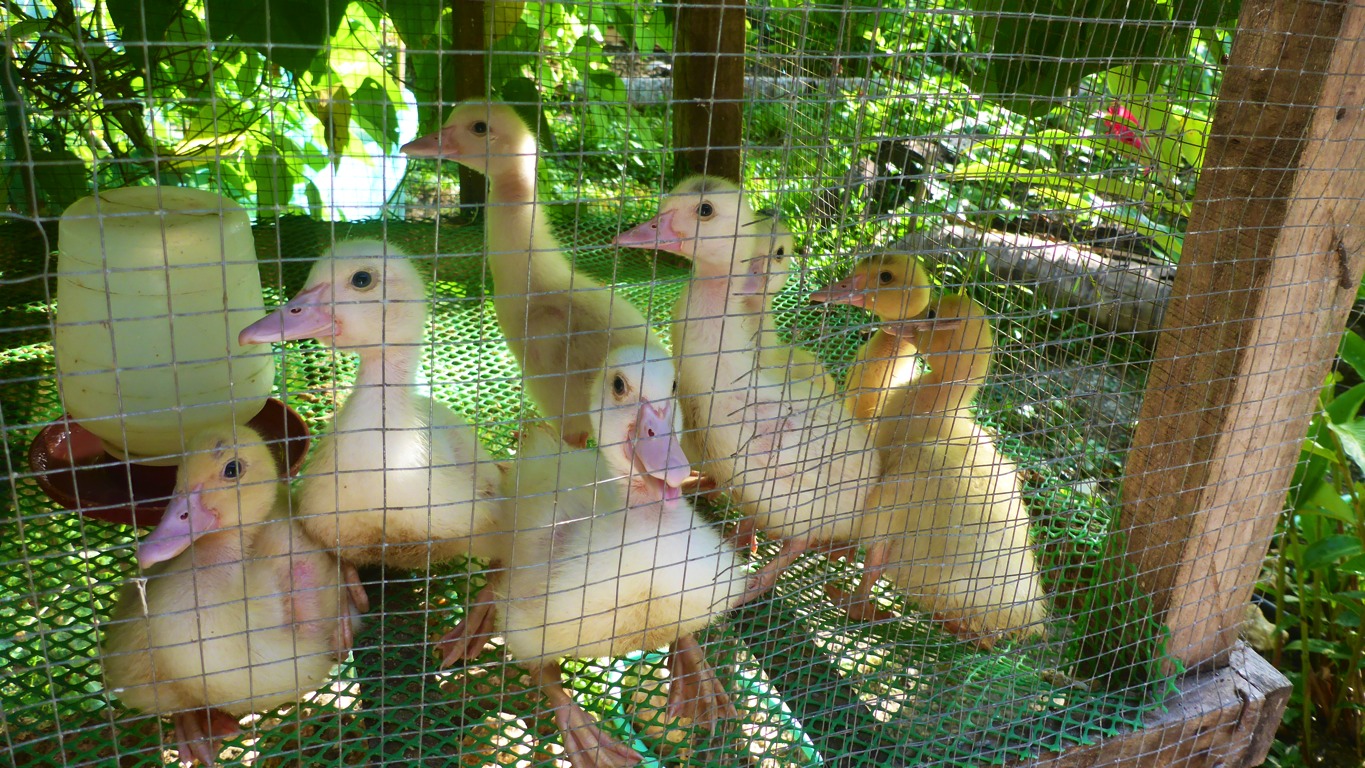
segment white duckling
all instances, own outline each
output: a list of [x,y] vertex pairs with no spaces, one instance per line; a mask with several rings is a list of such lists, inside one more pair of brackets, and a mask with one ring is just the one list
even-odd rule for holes
[[[929,304],[932,280],[918,258],[912,255],[886,254],[867,257],[858,262],[849,276],[811,294],[810,301],[853,305],[867,309],[884,322],[892,323],[919,316]],[[881,412],[890,393],[909,384],[915,377],[918,367],[914,342],[907,336],[898,335],[885,328],[879,328],[861,348],[848,373],[845,389],[853,414],[860,419],[871,419]]]
[[884,477],[868,498],[866,514],[860,518],[858,538],[869,547],[864,574],[851,604],[850,615],[861,620],[881,617],[869,601],[873,582],[882,573],[921,607],[943,621],[947,629],[989,648],[998,637],[1041,633],[1049,611],[1030,542],[1029,521],[1015,467],[996,450],[993,437],[978,425],[968,409],[985,376],[994,346],[992,330],[984,309],[966,296],[947,296],[925,314],[927,318],[888,328],[912,332],[931,369],[917,383],[892,393],[876,426],[875,437],[883,453]]
[[364,240],[338,243],[315,263],[304,289],[274,313],[240,331],[241,344],[315,338],[360,356],[354,388],[334,417],[332,429],[317,442],[302,477],[296,514],[307,531],[352,562],[418,569],[462,555],[480,555],[484,537],[498,526],[500,472],[466,420],[417,386],[428,308],[424,284],[413,264],[390,243]]
[[758,293],[741,297],[741,310],[758,318],[760,331],[759,340],[760,365],[796,380],[808,379],[828,394],[837,390],[836,384],[815,355],[794,343],[784,342],[780,336],[772,301],[783,290],[791,275],[796,273],[796,245],[794,235],[774,212],[764,211],[759,214],[767,217],[755,223],[760,229],[757,247],[768,255],[766,259],[756,259],[750,262],[751,273],[766,275],[767,279]]
[[806,550],[850,541],[867,491],[880,469],[866,426],[856,422],[837,396],[824,394],[820,385],[761,368],[758,357],[755,324],[742,312],[741,300],[766,278],[753,274],[750,261],[767,257],[743,227],[755,217],[739,189],[730,181],[696,176],[685,181],[663,200],[658,217],[618,236],[617,244],[634,247],[651,247],[680,254],[693,260],[694,276],[677,303],[672,336],[679,362],[679,393],[687,428],[683,446],[702,461],[701,471],[731,493],[756,528],[783,541],[781,552],[755,575],[745,597],[746,601],[770,589],[785,568]]
[[127,583],[104,633],[103,664],[108,687],[124,704],[147,712],[172,716],[181,761],[213,764],[221,739],[238,731],[237,720],[250,713],[271,710],[323,685],[336,661],[345,658],[368,602],[354,569],[319,547],[288,514],[287,491],[274,458],[258,434],[240,425],[206,431],[187,445],[192,452],[179,472],[175,494],[158,526],[139,543],[138,560],[146,578]]
[[450,159],[486,175],[489,185],[486,215],[488,261],[496,291],[494,305],[501,331],[523,370],[525,385],[533,401],[571,446],[585,447],[591,425],[590,413],[595,395],[591,386],[610,350],[619,346],[647,344],[661,350],[665,349],[639,310],[594,279],[573,269],[550,228],[546,208],[538,203],[536,183],[538,152],[534,134],[511,107],[502,103],[466,102],[456,106],[440,131],[417,139],[401,147],[408,156]]
[[[514,529],[498,539],[505,568],[492,575],[498,600],[496,625],[513,657],[531,670],[554,709],[570,762],[576,767],[635,765],[641,756],[603,731],[563,688],[559,660],[566,657],[597,658],[671,646],[669,712],[712,724],[736,711],[692,635],[734,605],[745,588],[739,559],[715,529],[701,520],[677,488],[691,470],[676,438],[682,422],[674,406],[675,370],[671,358],[649,347],[637,346],[615,349],[597,378],[594,433],[600,443],[596,450],[568,450],[547,429],[530,432],[505,484]],[[467,642],[459,627],[445,639],[457,650]]]

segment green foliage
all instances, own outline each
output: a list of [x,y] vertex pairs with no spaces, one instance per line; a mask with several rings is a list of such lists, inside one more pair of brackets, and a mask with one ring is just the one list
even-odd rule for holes
[[[1287,764],[1349,757],[1358,763],[1365,756],[1364,719],[1365,707],[1365,606],[1365,482],[1365,419],[1360,412],[1365,399],[1365,383],[1338,392],[1342,376],[1334,373],[1321,393],[1319,411],[1311,422],[1272,554],[1271,564],[1260,588],[1276,598],[1276,628],[1288,641],[1276,650],[1276,664],[1295,685],[1280,733],[1279,762]],[[1358,374],[1365,373],[1365,340],[1349,329],[1340,346],[1341,360]]]
[[974,81],[976,88],[1010,109],[1034,117],[1048,112],[1085,78],[1124,62],[1152,59],[1188,47],[1188,22],[1210,27],[1235,14],[1240,0],[1175,2],[1152,0],[972,0],[977,35],[994,53],[984,71]]

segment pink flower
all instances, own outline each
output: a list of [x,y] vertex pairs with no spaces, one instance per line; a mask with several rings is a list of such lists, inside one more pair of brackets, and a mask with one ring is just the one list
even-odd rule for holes
[[1130,110],[1119,102],[1115,101],[1108,108],[1105,113],[1110,116],[1101,120],[1108,130],[1109,134],[1119,141],[1139,150],[1146,150],[1146,141],[1136,132],[1135,127],[1140,128],[1140,123]]

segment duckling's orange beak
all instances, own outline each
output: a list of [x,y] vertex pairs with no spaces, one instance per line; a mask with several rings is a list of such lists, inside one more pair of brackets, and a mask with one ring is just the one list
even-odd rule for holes
[[631,448],[635,465],[642,472],[662,481],[667,487],[676,490],[691,474],[691,466],[674,432],[672,399],[656,406],[642,399],[639,408],[637,420],[631,433]]
[[887,323],[879,325],[878,329],[921,346],[920,334],[927,332],[955,330],[961,327],[965,321],[961,318],[937,318],[921,316],[917,318]]
[[327,300],[327,284],[319,284],[304,290],[276,311],[244,328],[239,334],[239,344],[243,345],[311,338],[329,338],[336,334],[336,321]]
[[861,273],[856,273],[844,279],[831,283],[824,288],[810,294],[809,300],[813,303],[845,304],[858,307],[866,308],[867,294],[866,287],[867,277]]
[[177,556],[189,547],[191,543],[207,533],[217,528],[219,524],[218,515],[203,505],[202,496],[203,484],[195,485],[187,494],[175,496],[168,505],[160,522],[154,530],[139,542],[137,558],[140,567],[144,569]]
[[400,152],[410,157],[429,158],[454,157],[460,155],[453,138],[443,137],[444,129],[422,136],[400,147]]
[[669,209],[654,218],[618,235],[613,242],[618,246],[640,248],[649,248],[689,256],[682,246],[689,238],[678,233],[674,226],[675,211]]

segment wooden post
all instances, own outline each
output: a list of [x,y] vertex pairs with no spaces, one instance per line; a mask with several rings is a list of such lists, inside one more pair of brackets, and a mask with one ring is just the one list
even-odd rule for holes
[[[472,99],[486,98],[488,94],[487,56],[490,45],[485,23],[485,7],[492,0],[450,0],[452,9],[451,30],[454,52],[449,57],[442,83],[443,87],[442,102],[449,103]],[[486,199],[486,180],[481,173],[459,165],[461,215],[467,219],[478,218]],[[447,88],[452,98],[445,97]]]
[[1365,191],[1365,2],[1352,1],[1246,0],[1225,78],[1191,220],[1128,465],[1122,514],[1129,557],[1172,633],[1170,652],[1191,667],[1225,664],[1280,512],[1317,394],[1331,363],[1362,273],[1365,232],[1360,205]]
[[679,0],[676,26],[678,34],[674,66],[674,117],[675,181],[701,172],[739,182],[741,170],[742,101],[744,93],[745,0]]

